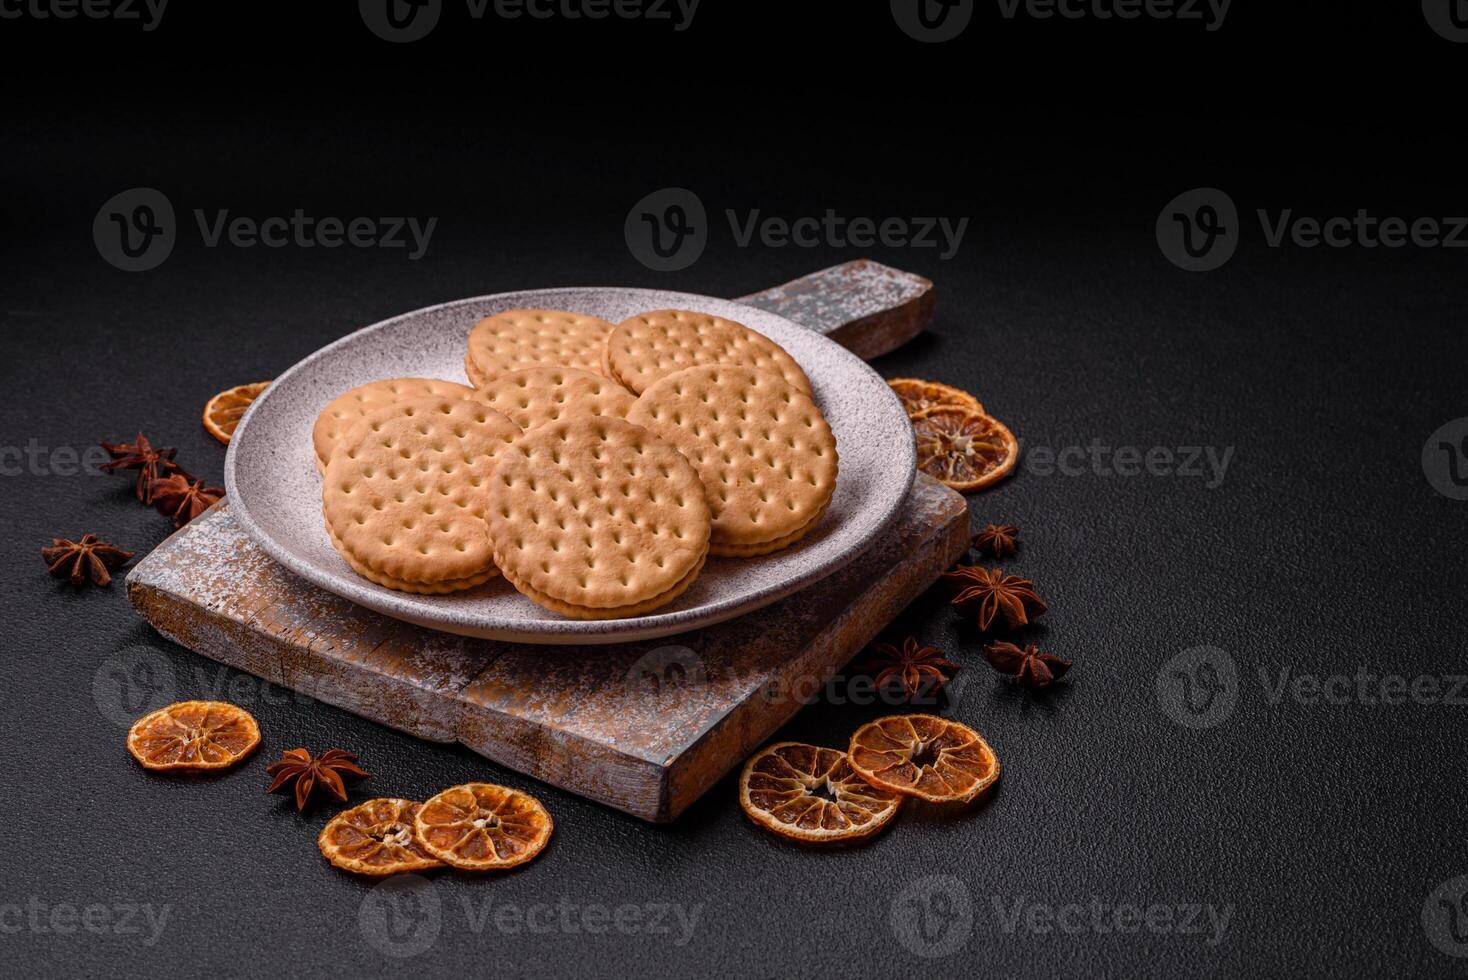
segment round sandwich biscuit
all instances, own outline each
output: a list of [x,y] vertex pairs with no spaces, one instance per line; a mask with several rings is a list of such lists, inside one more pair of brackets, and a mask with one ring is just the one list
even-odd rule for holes
[[323,514],[333,543],[356,572],[386,587],[415,593],[446,593],[479,585],[497,575],[484,517],[484,488],[488,485],[497,453],[503,453],[521,430],[510,420],[478,400],[439,396],[399,402],[365,417],[341,437],[328,462],[323,483]]
[[362,419],[380,409],[401,401],[432,396],[471,397],[475,390],[462,384],[434,379],[418,378],[399,378],[371,382],[355,387],[332,400],[320,413],[313,427],[312,436],[318,471],[323,470],[336,443],[345,432]]
[[710,552],[718,556],[745,557],[769,553],[793,544],[814,528],[827,508],[837,482],[838,457],[835,439],[822,413],[810,398],[769,372],[740,367],[715,365],[682,369],[656,382],[640,396],[627,418],[676,446],[700,474],[713,517]]
[[539,426],[517,437],[508,451],[500,454],[486,493],[486,518],[498,568],[519,591],[548,609],[576,619],[609,619],[642,614],[672,601],[694,582],[707,557],[711,515],[696,471],[678,451],[643,428],[617,418],[581,414]]
[[555,367],[536,367],[501,375],[478,390],[477,397],[527,430],[578,413],[623,418],[637,398],[616,382],[597,374],[573,368]]
[[466,373],[475,387],[482,387],[503,374],[534,366],[562,366],[600,373],[607,338],[615,327],[611,323],[597,318],[571,312],[541,309],[516,309],[502,312],[480,320],[470,331],[465,361]]
[[776,343],[735,321],[707,314],[678,310],[660,310],[639,314],[620,323],[607,341],[603,373],[639,395],[657,380],[687,367],[718,364],[748,367],[772,372],[806,395],[812,395],[810,383],[797,362]]

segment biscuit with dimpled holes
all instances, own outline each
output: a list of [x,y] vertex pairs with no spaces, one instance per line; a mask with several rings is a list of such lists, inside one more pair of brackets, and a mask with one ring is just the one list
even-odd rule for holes
[[724,364],[771,371],[808,396],[813,395],[810,383],[797,362],[776,343],[735,321],[707,314],[678,310],[660,310],[639,314],[622,322],[608,338],[602,372],[638,395],[659,379],[684,368],[703,365]]
[[484,489],[490,481],[497,453],[504,452],[521,430],[512,421],[476,399],[435,396],[392,404],[362,419],[341,437],[327,464],[323,485],[323,514],[334,545],[356,572],[381,585],[402,591],[431,594],[456,591],[480,584],[497,575],[484,518]]
[[741,367],[714,365],[682,369],[656,382],[640,396],[627,418],[676,446],[700,473],[713,517],[710,554],[744,558],[774,552],[795,543],[817,525],[829,503],[837,482],[838,460],[836,441],[823,415],[811,399],[772,373]]
[[477,397],[527,430],[575,413],[624,417],[636,400],[635,396],[616,382],[597,374],[573,368],[555,367],[538,367],[513,372],[501,376],[478,390]]
[[371,382],[355,387],[334,399],[320,413],[313,427],[312,437],[318,471],[323,471],[334,447],[342,434],[363,418],[384,407],[405,400],[433,396],[471,397],[475,390],[465,385],[436,379],[414,378],[399,378]]
[[600,373],[606,341],[615,325],[597,318],[571,312],[541,309],[514,309],[481,319],[470,331],[465,359],[466,374],[475,387],[483,387],[503,374],[536,366],[562,366]]
[[649,612],[675,599],[694,582],[707,557],[711,516],[697,472],[678,451],[646,430],[619,418],[578,414],[534,428],[517,437],[508,451],[499,454],[486,494],[485,513],[497,565],[508,581],[529,598],[558,613],[577,619],[621,618]]

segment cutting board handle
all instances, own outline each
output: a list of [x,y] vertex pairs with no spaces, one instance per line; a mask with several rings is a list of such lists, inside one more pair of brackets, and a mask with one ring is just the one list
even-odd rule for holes
[[781,315],[826,336],[867,360],[894,350],[924,330],[933,313],[936,298],[932,281],[870,260],[856,260],[818,271],[787,283],[739,298],[739,302]]

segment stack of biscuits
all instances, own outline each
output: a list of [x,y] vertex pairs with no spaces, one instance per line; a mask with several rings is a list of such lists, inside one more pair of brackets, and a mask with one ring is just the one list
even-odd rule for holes
[[710,556],[745,558],[778,551],[805,537],[824,515],[837,481],[836,442],[799,364],[773,341],[732,320],[680,309],[645,312],[616,325],[581,313],[519,308],[483,318],[469,332],[464,369],[473,387],[437,379],[401,378],[371,382],[344,393],[325,406],[312,430],[316,461],[323,474],[323,512],[332,543],[356,573],[387,588],[426,594],[450,593],[482,585],[499,575],[546,609],[580,620],[638,616],[670,602],[689,588]]

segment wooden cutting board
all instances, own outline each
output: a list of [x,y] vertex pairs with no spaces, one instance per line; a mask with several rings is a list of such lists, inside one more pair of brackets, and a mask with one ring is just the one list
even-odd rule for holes
[[[462,743],[496,762],[650,821],[671,821],[784,723],[967,547],[969,530],[965,498],[920,474],[900,517],[861,559],[819,583],[748,617],[663,640],[620,645],[554,647],[507,644],[440,633],[373,613],[299,579],[269,559],[232,519],[227,500],[174,534],[132,569],[127,578],[129,600],[161,634],[204,656],[427,740]],[[935,299],[928,279],[860,260],[828,269],[740,300],[785,315],[870,358],[894,348],[924,329]]]

